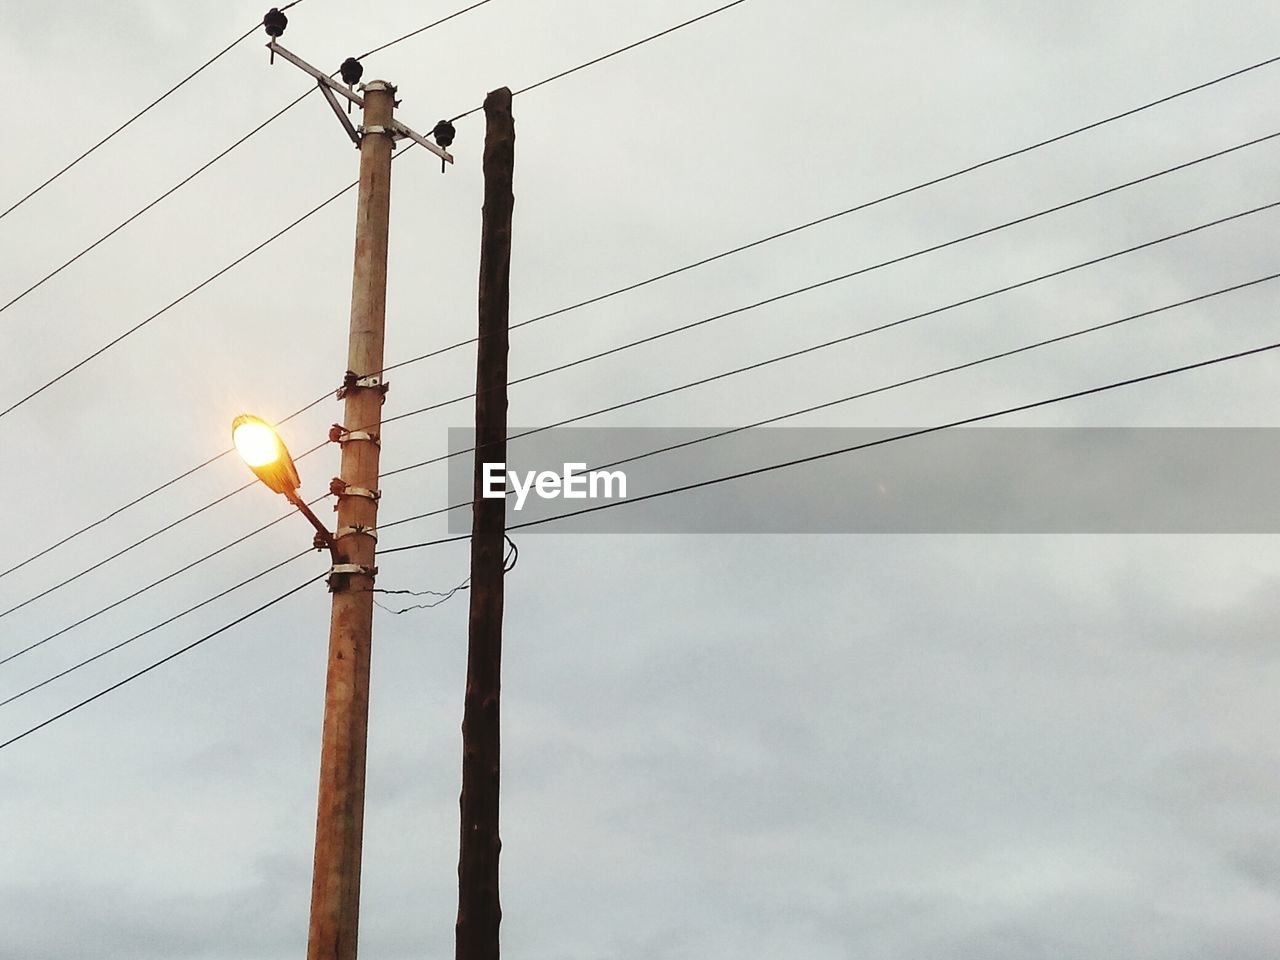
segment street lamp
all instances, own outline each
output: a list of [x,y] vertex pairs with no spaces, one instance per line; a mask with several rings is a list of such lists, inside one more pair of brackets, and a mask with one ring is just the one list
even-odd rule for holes
[[317,531],[315,541],[317,549],[328,549],[332,552],[335,545],[332,534],[297,493],[300,483],[300,478],[291,455],[275,428],[261,418],[243,413],[232,422],[233,445],[248,467],[271,490],[282,495],[301,512]]

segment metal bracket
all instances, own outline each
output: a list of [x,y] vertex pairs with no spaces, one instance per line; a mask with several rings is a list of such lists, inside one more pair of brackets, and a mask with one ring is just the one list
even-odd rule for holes
[[329,85],[317,79],[317,85],[328,102],[351,140],[357,148],[360,144],[360,136],[350,119],[340,106],[332,89]]
[[424,147],[441,159],[444,163],[454,163],[454,157],[448,151],[429,140],[424,136],[401,122],[393,119],[391,125],[396,136],[407,138]]
[[397,140],[402,138],[398,131],[393,127],[381,125],[362,125],[356,128],[356,133],[359,139],[358,142],[368,135],[385,135],[391,139],[392,150],[398,146]]
[[358,564],[335,564],[331,566],[330,574],[359,574],[373,576],[377,575],[377,568]]
[[380,491],[346,485],[344,481],[339,478],[332,478],[330,485],[330,492],[334,497],[354,496],[366,498],[376,502],[380,497]]
[[349,527],[339,527],[334,537],[335,541],[344,537],[364,534],[377,541],[377,533],[376,528],[357,524]]
[[321,85],[363,109],[364,99],[320,70],[278,44],[274,38],[267,45],[274,55],[278,55],[301,69],[316,79]]
[[330,429],[328,437],[330,442],[341,444],[354,441],[368,441],[380,447],[379,436],[363,430],[350,431],[340,424],[334,424]]
[[333,564],[326,582],[330,591],[335,593],[347,589],[347,578],[351,575],[364,575],[371,578],[376,577],[378,571],[376,567],[367,566],[356,564]]
[[390,384],[375,375],[363,377],[357,377],[354,372],[348,371],[345,376],[342,385],[336,392],[336,398],[340,400],[345,398],[353,389],[377,389],[385,396]]
[[[342,97],[359,107],[364,108],[364,99],[323,72],[281,46],[273,38],[267,45],[273,56],[278,55],[314,77],[334,106],[334,95]],[[391,135],[393,141],[398,138],[408,138],[422,146],[446,163],[454,163],[454,158],[449,152],[401,122],[393,119],[389,127],[371,125],[365,132]],[[389,89],[394,93],[395,88],[376,80],[362,87],[366,90]],[[359,136],[359,132],[349,128],[348,133]],[[351,127],[348,120],[343,126]]]

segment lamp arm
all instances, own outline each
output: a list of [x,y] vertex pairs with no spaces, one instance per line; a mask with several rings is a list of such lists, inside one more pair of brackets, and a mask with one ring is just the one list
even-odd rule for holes
[[333,554],[335,546],[335,542],[332,534],[325,525],[314,513],[306,503],[295,492],[291,494],[285,493],[286,497],[312,525],[317,532],[316,542],[318,547],[327,548]]

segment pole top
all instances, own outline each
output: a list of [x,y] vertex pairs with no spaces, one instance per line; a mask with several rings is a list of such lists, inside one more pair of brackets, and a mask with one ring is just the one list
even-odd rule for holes
[[380,91],[388,91],[393,94],[396,92],[396,87],[388,82],[381,80],[373,80],[363,85],[362,88],[365,92]]

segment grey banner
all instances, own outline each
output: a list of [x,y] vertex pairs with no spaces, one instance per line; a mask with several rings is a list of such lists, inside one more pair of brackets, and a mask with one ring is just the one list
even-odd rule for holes
[[[1280,533],[1276,480],[1280,473],[1280,430],[1268,428],[963,428],[921,433],[922,428],[759,428],[746,430],[639,428],[553,428],[521,436],[528,428],[511,428],[506,465],[492,464],[491,476],[506,478],[509,528],[528,532],[729,533]],[[449,502],[472,499],[474,431],[450,429]],[[805,462],[702,487],[693,485],[795,460]],[[452,511],[449,530],[463,534],[470,530],[470,511]]]

